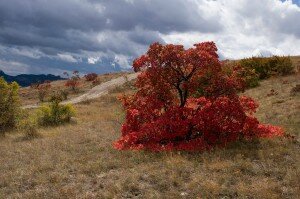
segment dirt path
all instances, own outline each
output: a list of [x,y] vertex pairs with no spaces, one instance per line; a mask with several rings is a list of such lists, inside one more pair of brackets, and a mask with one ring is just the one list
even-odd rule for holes
[[[108,93],[108,91],[118,86],[120,86],[129,81],[137,78],[138,74],[139,73],[133,73],[135,74],[130,74],[124,77],[119,77],[103,83],[99,85],[94,87],[86,93],[82,95],[66,101],[62,102],[62,104],[75,104],[80,102],[97,98],[104,95]],[[26,109],[30,109],[37,108],[41,105],[36,104],[34,105],[27,105],[22,107],[22,108]]]

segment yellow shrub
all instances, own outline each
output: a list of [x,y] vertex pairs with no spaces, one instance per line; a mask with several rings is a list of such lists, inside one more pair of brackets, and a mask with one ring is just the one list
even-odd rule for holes
[[40,108],[37,113],[37,120],[39,125],[46,126],[52,126],[59,125],[61,124],[70,122],[71,118],[71,117],[75,115],[75,111],[72,105],[61,105],[59,100],[53,100],[49,105],[45,105]]
[[0,78],[0,134],[4,134],[4,132],[15,127],[19,111],[20,104],[19,101],[19,97],[18,92],[19,88],[18,84],[14,82],[10,84],[5,81],[1,76]]

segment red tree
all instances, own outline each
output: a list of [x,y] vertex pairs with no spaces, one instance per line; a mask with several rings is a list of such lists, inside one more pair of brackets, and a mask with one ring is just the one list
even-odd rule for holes
[[237,92],[243,89],[243,82],[234,72],[229,76],[222,72],[222,63],[218,60],[217,49],[213,42],[205,42],[203,43],[195,44],[193,48],[185,50],[182,45],[164,45],[157,43],[152,44],[147,53],[134,61],[133,67],[136,72],[141,71],[136,83],[138,90],[134,95],[122,97],[123,104],[126,111],[126,120],[122,127],[122,135],[120,139],[113,144],[116,149],[182,150],[205,150],[215,146],[224,146],[228,143],[242,138],[249,139],[260,137],[269,137],[283,134],[282,128],[260,124],[253,114],[258,106],[251,98],[238,96]]
[[[75,70],[74,72],[73,70],[73,75],[66,81],[65,86],[71,88],[73,92],[77,91],[78,87],[80,83],[79,80],[80,80],[79,71]],[[69,76],[67,72],[65,72],[64,75]]]

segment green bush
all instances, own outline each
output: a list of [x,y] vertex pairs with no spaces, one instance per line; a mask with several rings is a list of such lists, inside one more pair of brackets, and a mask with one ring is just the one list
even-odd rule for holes
[[279,75],[287,75],[293,73],[294,69],[294,67],[291,59],[290,58],[290,57],[279,56],[276,56],[272,57],[273,62],[275,62],[276,63],[272,69],[272,71]]
[[255,71],[254,69],[246,68],[242,68],[239,72],[240,77],[242,77],[245,83],[246,88],[253,88],[259,86],[259,76]]
[[290,58],[291,57],[278,56],[274,56],[269,58],[258,57],[246,58],[241,60],[240,63],[243,68],[247,70],[254,70],[258,75],[259,79],[266,79],[273,75],[286,75],[292,73],[294,69],[292,62]]
[[259,76],[256,72],[255,69],[253,69],[249,67],[242,67],[238,62],[232,61],[225,61],[223,66],[223,70],[225,73],[226,74],[230,76],[235,71],[239,77],[243,79],[245,86],[245,88],[251,88],[255,87],[259,85]]
[[74,109],[72,105],[62,105],[60,104],[61,100],[61,98],[57,98],[53,96],[49,105],[45,105],[40,108],[37,113],[37,120],[39,125],[44,126],[54,126],[70,122],[71,118],[75,113]]
[[1,76],[0,79],[0,134],[4,135],[5,131],[6,131],[15,127],[16,125],[17,120],[20,108],[19,97],[18,92],[19,88],[18,84],[14,82],[10,84],[5,81]]
[[255,73],[257,73],[259,77],[259,79],[265,79],[271,76],[271,70],[270,65],[268,62],[267,58],[257,57],[254,57],[250,58],[242,59],[240,62],[241,66],[247,70],[255,70]]

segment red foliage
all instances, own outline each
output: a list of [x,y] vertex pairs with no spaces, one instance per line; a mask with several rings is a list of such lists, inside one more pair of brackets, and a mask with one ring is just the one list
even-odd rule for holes
[[138,90],[134,95],[121,97],[126,111],[126,120],[122,127],[122,135],[120,139],[114,143],[114,147],[121,150],[126,149],[144,149],[156,151],[167,150],[206,150],[216,146],[224,146],[231,142],[241,139],[250,139],[264,137],[280,136],[284,134],[281,128],[268,125],[259,124],[258,120],[252,115],[258,106],[256,102],[248,97],[238,97],[237,92],[243,89],[244,83],[234,72],[229,76],[222,72],[222,63],[218,60],[217,49],[213,42],[203,42],[205,43],[195,44],[195,47],[185,50],[182,45],[164,45],[157,43],[152,44],[147,53],[134,61],[133,65],[134,71],[142,71],[137,80],[136,85]]
[[86,75],[85,76],[86,81],[95,81],[97,79],[98,75],[95,73],[90,73]]
[[74,91],[76,91],[80,83],[79,82],[80,78],[79,76],[79,72],[75,70],[74,72],[73,70],[73,75],[69,78],[65,84],[65,86],[70,88]]
[[67,83],[66,81],[65,86],[70,88],[74,91],[78,88],[79,84],[79,81],[76,79],[70,78],[72,79],[67,80]]

